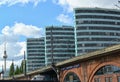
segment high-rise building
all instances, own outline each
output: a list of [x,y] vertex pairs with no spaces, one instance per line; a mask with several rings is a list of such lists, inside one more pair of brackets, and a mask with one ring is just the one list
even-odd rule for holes
[[103,48],[114,45],[120,43],[120,10],[116,9],[112,9],[98,8],[75,8],[75,18],[74,16],[75,20],[75,42],[76,56],[79,55],[90,52]]
[[35,70],[44,66],[45,66],[45,44],[44,37],[40,38],[28,38],[27,41],[27,70],[28,72],[34,70]]
[[52,63],[56,63],[70,58],[75,56],[75,50],[74,35],[74,27],[70,26],[64,26],[60,27],[56,26],[48,26],[50,27],[46,27],[46,31],[45,34],[46,32],[45,45],[45,55],[46,65],[48,65]]

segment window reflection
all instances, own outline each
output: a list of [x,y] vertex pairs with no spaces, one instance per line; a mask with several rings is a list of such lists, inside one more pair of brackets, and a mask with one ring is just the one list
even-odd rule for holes
[[79,79],[79,78],[76,74],[71,72],[72,73],[68,73],[65,78],[64,81],[65,82],[81,82]]
[[94,82],[100,82],[100,78],[96,78],[95,77]]
[[109,74],[116,73],[120,73],[120,68],[112,65],[107,65],[105,66],[104,66],[98,70],[95,74],[96,75],[100,75]]

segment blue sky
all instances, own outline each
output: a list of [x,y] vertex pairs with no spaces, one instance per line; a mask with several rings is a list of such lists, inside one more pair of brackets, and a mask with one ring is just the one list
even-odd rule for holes
[[[0,21],[0,23],[1,21],[0,26],[3,27],[7,25],[13,25],[15,21],[16,22],[22,22],[26,24],[30,24],[40,27],[44,27],[50,25],[60,25],[65,24],[58,21],[56,20],[58,19],[56,19],[59,14],[64,13],[63,8],[60,6],[52,2],[52,0],[47,0],[46,2],[42,2],[38,3],[37,7],[36,5],[35,7],[33,3],[24,4],[23,6],[21,3],[19,3],[15,5],[10,6],[6,5],[1,6],[0,9],[1,13],[0,14],[0,19],[1,17]],[[70,16],[73,16],[73,13],[69,13]],[[70,23],[68,23],[71,25],[74,25]]]
[[14,25],[15,22],[22,22],[29,25],[30,24],[35,25],[33,26],[44,27],[48,25],[59,25],[63,24],[58,21],[56,21],[56,18],[62,11],[63,10],[62,7],[59,6],[54,4],[51,0],[46,1],[48,2],[44,2],[38,3],[37,7],[36,5],[35,7],[33,3],[31,3],[23,5],[20,3],[19,3],[15,5],[10,6],[6,5],[0,7],[0,28],[1,26],[0,30],[1,29],[5,26],[8,25],[12,26],[10,25]]
[[[117,4],[119,5],[117,1],[119,0],[0,0],[0,55],[0,68],[3,64],[3,55],[5,40],[6,42],[7,48],[7,56],[8,54],[7,62],[8,68],[10,64],[12,59],[14,59],[15,63],[18,65],[20,64],[22,59],[23,59],[23,54],[26,49],[26,38],[32,38],[44,36],[44,28],[47,26],[55,25],[56,26],[69,25],[74,26],[74,17],[73,8],[80,7],[98,7],[113,8],[117,8],[113,5]],[[6,41],[5,39],[6,36]]]

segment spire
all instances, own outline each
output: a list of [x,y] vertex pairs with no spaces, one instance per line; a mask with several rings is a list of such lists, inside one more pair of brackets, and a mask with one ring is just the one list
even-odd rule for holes
[[3,57],[4,61],[4,73],[6,70],[6,61],[7,57],[6,48],[6,36],[5,38],[4,49],[4,53]]
[[3,58],[6,59],[7,58],[6,47],[6,41],[4,44],[4,54]]
[[3,38],[5,38],[4,49],[4,54],[3,58],[6,59],[7,58],[6,47],[6,37]]

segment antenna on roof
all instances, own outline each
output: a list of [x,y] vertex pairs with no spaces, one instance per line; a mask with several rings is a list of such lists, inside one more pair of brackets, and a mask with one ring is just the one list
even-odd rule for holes
[[116,5],[115,6],[120,9],[120,6]]
[[120,3],[120,0],[118,0],[118,3]]
[[[120,9],[120,6],[119,5],[115,4],[116,7]],[[120,3],[120,0],[118,0],[118,4]]]

